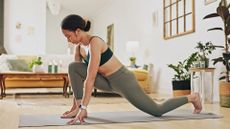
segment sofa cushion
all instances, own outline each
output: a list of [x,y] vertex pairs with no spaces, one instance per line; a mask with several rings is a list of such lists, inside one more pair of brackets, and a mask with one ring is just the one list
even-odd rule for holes
[[24,61],[28,64],[32,62],[32,60],[38,59],[37,58],[37,56],[28,55],[30,56],[22,55],[17,55],[17,59],[19,59],[26,60]]
[[9,69],[12,71],[17,71],[30,72],[31,71],[28,66],[28,62],[27,64],[26,61],[21,59],[7,59],[7,61],[9,65]]
[[10,71],[7,61],[7,59],[16,59],[16,56],[12,55],[10,55],[2,54],[0,57],[0,72],[6,72]]

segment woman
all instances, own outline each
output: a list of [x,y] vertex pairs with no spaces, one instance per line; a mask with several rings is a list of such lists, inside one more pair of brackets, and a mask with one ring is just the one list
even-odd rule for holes
[[[71,124],[75,124],[77,121],[84,122],[84,118],[87,117],[87,106],[89,103],[92,91],[94,86],[99,89],[106,91],[115,92],[126,98],[129,102],[142,111],[154,116],[160,116],[167,112],[175,109],[178,107],[190,102],[195,106],[194,113],[200,113],[202,108],[200,100],[199,94],[195,93],[187,96],[173,98],[169,99],[162,104],[158,104],[148,97],[143,91],[140,87],[133,73],[126,69],[126,67],[115,57],[113,53],[104,41],[100,37],[90,35],[86,32],[90,30],[90,22],[85,20],[81,17],[77,15],[70,15],[65,17],[61,25],[62,31],[68,41],[76,45],[75,61],[69,65],[69,74],[70,80],[74,94],[75,98],[73,101],[73,106],[70,111],[63,114],[62,118],[76,117],[67,123]],[[82,45],[89,47],[89,53],[87,54],[83,51]]]

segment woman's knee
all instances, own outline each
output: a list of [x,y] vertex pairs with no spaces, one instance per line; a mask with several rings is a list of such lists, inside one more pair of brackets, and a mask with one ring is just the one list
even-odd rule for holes
[[152,112],[150,113],[154,116],[156,117],[160,117],[166,112],[163,112],[163,110],[161,106],[156,106],[158,107],[154,107]]
[[156,117],[160,117],[164,114],[160,112],[156,112],[152,114],[152,115]]
[[85,64],[81,62],[74,62],[70,63],[68,67],[69,69],[68,70],[70,74],[71,72],[72,71],[76,71],[84,69],[85,65],[84,67]]

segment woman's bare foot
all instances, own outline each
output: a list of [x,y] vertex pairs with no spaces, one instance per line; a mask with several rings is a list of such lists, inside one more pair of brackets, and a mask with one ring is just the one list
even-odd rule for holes
[[192,103],[194,107],[195,108],[193,113],[197,114],[201,112],[202,108],[201,99],[199,93],[194,93],[188,96],[188,101]]

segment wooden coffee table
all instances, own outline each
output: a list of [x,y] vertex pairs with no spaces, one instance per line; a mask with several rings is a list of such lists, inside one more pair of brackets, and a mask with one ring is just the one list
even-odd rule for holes
[[69,85],[68,73],[41,73],[25,72],[2,72],[4,73],[0,73],[0,86],[1,90],[0,99],[3,99],[6,95],[5,91],[6,91],[5,83],[5,79],[8,78],[15,78],[13,77],[22,78],[32,78],[36,77],[40,78],[42,77],[49,78],[53,77],[51,78],[63,78],[64,83],[63,90],[63,94],[65,97],[69,97],[69,94],[67,93],[67,89]]

